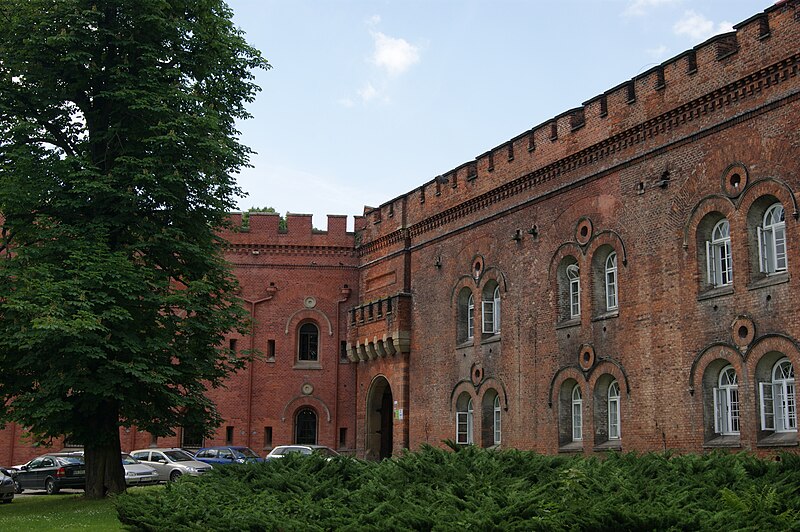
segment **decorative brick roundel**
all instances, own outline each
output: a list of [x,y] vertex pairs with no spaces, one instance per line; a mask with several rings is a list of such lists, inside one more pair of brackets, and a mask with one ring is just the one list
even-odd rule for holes
[[593,228],[591,220],[587,218],[582,218],[579,222],[576,229],[576,239],[579,244],[583,245],[587,244],[590,240],[592,236]]
[[723,174],[721,183],[724,193],[732,198],[738,197],[747,185],[748,181],[748,175],[746,167],[740,163],[734,163],[727,168]]
[[472,263],[472,274],[474,279],[478,280],[483,272],[484,266],[483,256],[478,255],[473,258]]
[[471,373],[470,375],[472,383],[476,386],[480,384],[483,376],[483,371],[481,367],[477,364],[473,364],[471,368]]
[[745,347],[752,343],[755,336],[755,326],[753,321],[749,317],[743,316],[739,316],[734,321],[731,327],[731,331],[733,342],[740,347]]
[[585,370],[590,369],[594,365],[595,357],[595,353],[593,347],[590,345],[582,345],[579,356],[579,363],[581,367]]

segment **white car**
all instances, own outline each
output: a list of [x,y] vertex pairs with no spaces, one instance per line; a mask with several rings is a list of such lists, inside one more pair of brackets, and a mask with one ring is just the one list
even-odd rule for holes
[[329,460],[335,457],[340,456],[338,452],[328,447],[320,445],[292,444],[294,445],[287,445],[277,446],[271,450],[269,454],[265,458],[267,461],[285,456],[289,454],[296,453],[304,455],[319,454],[325,457]]
[[156,448],[152,449],[142,449],[129,452],[132,457],[157,471],[161,481],[174,481],[184,474],[198,476],[211,470],[213,466],[196,460],[193,456],[178,448]]

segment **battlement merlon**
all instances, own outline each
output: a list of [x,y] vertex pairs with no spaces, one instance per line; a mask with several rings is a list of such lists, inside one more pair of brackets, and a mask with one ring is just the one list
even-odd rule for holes
[[355,233],[346,231],[347,215],[327,215],[327,230],[318,230],[313,228],[312,214],[302,214],[288,213],[286,217],[286,229],[282,230],[280,226],[280,215],[276,213],[251,212],[248,217],[248,222],[247,226],[242,226],[242,213],[231,213],[229,217],[231,224],[230,228],[220,232],[221,236],[233,245],[252,245],[267,246],[271,245],[288,246],[341,247],[354,247]]
[[795,18],[800,17],[800,0],[782,0],[763,11],[735,25],[733,31],[715,36],[584,102],[582,106],[559,114],[466,162],[373,209],[365,209],[362,243],[373,241],[402,227],[408,227],[427,218],[430,214],[445,211],[529,172],[546,166],[644,123],[741,80],[769,65],[777,64],[793,56],[800,47],[800,32]]

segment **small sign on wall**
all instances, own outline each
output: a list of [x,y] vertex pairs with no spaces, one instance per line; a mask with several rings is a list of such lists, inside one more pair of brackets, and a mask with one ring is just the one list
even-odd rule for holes
[[400,408],[394,410],[394,418],[397,420],[403,420],[404,416],[404,413],[402,408]]

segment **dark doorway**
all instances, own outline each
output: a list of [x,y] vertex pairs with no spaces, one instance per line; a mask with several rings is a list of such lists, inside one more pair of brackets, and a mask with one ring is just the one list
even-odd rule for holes
[[367,415],[366,458],[381,460],[392,456],[393,442],[393,427],[394,403],[391,388],[386,378],[381,376],[373,381],[367,400]]
[[379,458],[382,459],[392,457],[393,433],[393,403],[391,390],[388,385],[384,390],[381,401],[380,442],[380,451]]
[[295,431],[295,443],[300,444],[310,444],[312,445],[317,443],[317,418],[316,413],[312,410],[307,408],[300,411],[296,416]]

